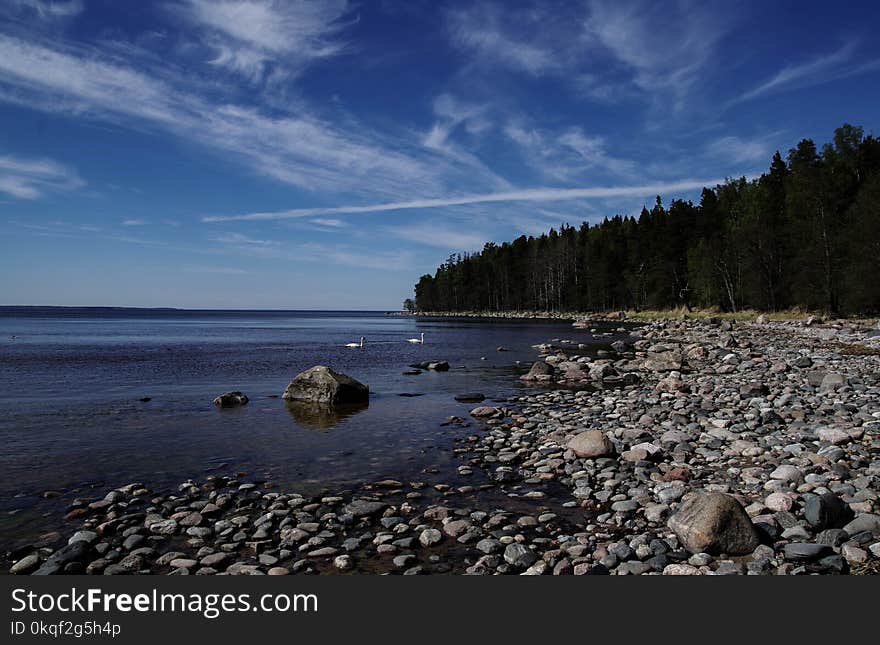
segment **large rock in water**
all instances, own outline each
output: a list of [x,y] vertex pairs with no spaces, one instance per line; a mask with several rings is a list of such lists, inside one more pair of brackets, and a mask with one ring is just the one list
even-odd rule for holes
[[703,552],[713,554],[743,555],[753,552],[760,542],[757,532],[744,508],[734,497],[722,493],[710,492],[695,495],[683,503],[678,510],[669,520],[668,525],[674,532],[686,549],[694,554]]
[[232,407],[236,407],[247,404],[249,400],[246,395],[239,391],[233,391],[224,393],[218,396],[213,401],[213,405],[224,408]]
[[538,360],[533,363],[528,373],[520,377],[523,381],[535,381],[550,380],[555,372],[554,367],[543,360]]
[[368,402],[369,398],[369,387],[344,374],[339,373],[325,366],[317,365],[299,374],[289,383],[282,396],[285,401],[307,401],[329,405],[348,404]]

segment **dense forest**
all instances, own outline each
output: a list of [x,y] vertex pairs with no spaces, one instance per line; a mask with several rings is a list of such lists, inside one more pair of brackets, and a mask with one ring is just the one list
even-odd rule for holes
[[754,309],[769,311],[796,308],[839,314],[867,313],[880,311],[880,139],[864,135],[862,128],[846,124],[836,130],[832,141],[818,150],[813,140],[804,139],[783,158],[777,151],[767,172],[755,179],[728,179],[725,184],[703,189],[699,204],[675,199],[665,208],[659,196],[651,209],[643,208],[638,217],[616,215],[592,226],[585,222],[577,228],[567,225],[537,237],[522,236],[506,244],[487,243],[480,253],[452,256],[432,275],[424,275],[415,287],[415,307],[421,311],[516,310],[571,311],[647,310],[680,307],[718,308],[727,311]]

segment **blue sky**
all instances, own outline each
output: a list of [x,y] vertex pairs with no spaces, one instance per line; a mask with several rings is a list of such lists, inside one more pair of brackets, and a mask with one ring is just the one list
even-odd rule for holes
[[0,4],[0,270],[0,304],[372,309],[397,308],[418,278],[454,252],[479,249],[486,240],[503,241],[617,213],[636,213],[658,193],[665,198],[696,198],[700,186],[765,169],[774,150],[785,152],[804,136],[823,143],[843,121],[877,132],[880,79],[880,3],[774,2],[496,2],[193,0],[126,2],[91,0],[3,0]]

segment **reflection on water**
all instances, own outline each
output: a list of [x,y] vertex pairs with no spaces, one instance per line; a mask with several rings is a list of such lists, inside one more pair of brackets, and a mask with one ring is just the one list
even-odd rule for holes
[[332,406],[300,401],[285,401],[286,407],[288,412],[297,424],[301,426],[322,431],[329,430],[344,420],[367,409],[370,404],[366,403],[338,406]]

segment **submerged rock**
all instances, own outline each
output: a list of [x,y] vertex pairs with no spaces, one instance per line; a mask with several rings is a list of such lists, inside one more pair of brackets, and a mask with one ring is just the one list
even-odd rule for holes
[[470,411],[471,416],[476,417],[487,417],[492,416],[498,413],[499,411],[496,407],[490,406],[481,406],[476,408],[475,408]]
[[282,396],[285,401],[307,401],[329,405],[359,403],[367,402],[369,398],[369,388],[351,377],[333,370],[326,366],[318,365],[298,375],[289,383]]
[[377,515],[383,511],[388,507],[387,503],[378,501],[361,499],[355,499],[345,507],[345,511],[356,517],[365,517]]
[[438,361],[424,361],[417,363],[410,364],[410,367],[415,369],[439,371],[447,371],[451,368],[447,360],[440,360]]
[[464,393],[454,396],[455,400],[459,402],[472,403],[477,403],[482,401],[486,398],[484,394],[476,392],[472,392],[470,393]]

